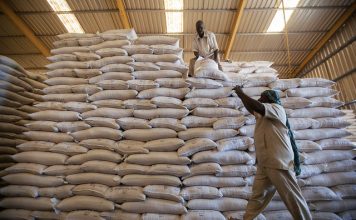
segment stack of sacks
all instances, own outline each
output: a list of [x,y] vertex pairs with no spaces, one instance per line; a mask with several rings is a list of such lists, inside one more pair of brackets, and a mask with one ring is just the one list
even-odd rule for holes
[[[31,73],[25,70],[17,63],[13,60],[4,56],[0,56],[0,159],[0,166],[1,176],[6,175],[7,171],[3,171],[3,169],[8,168],[12,165],[14,165],[14,159],[12,155],[16,154],[18,150],[16,146],[25,142],[27,138],[21,133],[28,131],[28,128],[24,127],[30,122],[28,114],[38,111],[38,109],[32,106],[33,103],[42,101],[41,91],[46,85],[41,82],[46,78],[38,74]],[[1,186],[6,183],[1,182]]]
[[[356,201],[355,197],[356,171],[356,161],[352,159],[355,157],[355,145],[344,137],[351,135],[344,128],[351,124],[342,118],[344,112],[335,108],[343,104],[332,97],[338,92],[330,88],[335,83],[326,79],[312,78],[303,78],[301,79],[282,79],[269,84],[270,88],[284,91],[287,97],[282,99],[282,103],[285,108],[299,148],[302,164],[301,168],[302,172],[297,181],[302,188],[302,192],[309,205],[310,209],[313,210],[313,217],[327,219],[339,219],[345,216],[352,216],[355,218]],[[285,208],[278,196],[272,204],[274,212],[265,213],[266,217],[273,216],[283,216],[282,219],[291,219],[290,214],[286,211],[280,211]]]

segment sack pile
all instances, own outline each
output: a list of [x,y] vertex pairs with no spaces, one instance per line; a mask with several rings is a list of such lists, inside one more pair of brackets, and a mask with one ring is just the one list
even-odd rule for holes
[[[15,161],[13,155],[19,152],[16,146],[26,142],[27,138],[23,133],[29,130],[28,126],[31,121],[29,114],[39,111],[40,110],[33,106],[35,104],[42,101],[42,89],[47,86],[42,82],[47,78],[43,75],[37,74],[29,72],[24,69],[15,61],[5,56],[0,56],[0,159],[0,166],[1,176],[4,176],[4,169],[8,168],[15,164]],[[6,182],[1,181],[1,185],[6,185]]]
[[[97,34],[65,34],[59,36],[60,40],[54,43],[57,48],[53,50],[46,83],[48,87],[43,88],[43,101],[34,105],[41,110],[28,114],[32,121],[24,133],[29,141],[14,144],[17,150],[12,158],[18,163],[6,169],[2,179],[10,184],[0,190],[5,198],[0,201],[0,207],[5,209],[0,214],[0,219],[16,218],[21,219],[175,219],[226,219],[231,217],[242,219],[249,198],[256,169],[253,134],[255,121],[232,90],[235,85],[242,85],[245,92],[253,98],[259,98],[260,93],[269,88],[278,89],[296,135],[303,160],[303,172],[299,181],[315,218],[323,219],[327,218],[336,219],[346,216],[352,216],[355,202],[354,187],[356,182],[354,174],[355,166],[351,157],[354,145],[341,138],[349,134],[340,128],[347,126],[342,120],[337,121],[342,114],[335,107],[341,103],[329,97],[336,93],[329,87],[332,83],[319,79],[307,79],[279,80],[277,71],[270,67],[272,63],[263,61],[223,65],[224,72],[219,71],[216,64],[208,60],[196,63],[194,78],[182,79],[188,68],[182,63],[182,53],[178,39],[159,36],[136,37],[133,30],[116,30]],[[292,219],[277,195],[263,214],[256,219]]]

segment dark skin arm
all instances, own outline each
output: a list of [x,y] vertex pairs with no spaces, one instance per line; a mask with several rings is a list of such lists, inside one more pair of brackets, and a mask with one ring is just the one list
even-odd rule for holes
[[218,49],[214,51],[214,56],[213,54],[214,58],[214,59],[217,63],[218,61],[218,54],[219,50]]
[[254,113],[252,112],[256,112],[262,115],[263,117],[265,114],[265,109],[264,105],[260,102],[251,98],[245,94],[242,90],[240,86],[236,86],[234,89],[239,98],[241,99],[244,105],[248,111],[252,114]]
[[195,51],[194,50],[194,55],[196,59],[199,57],[199,53]]

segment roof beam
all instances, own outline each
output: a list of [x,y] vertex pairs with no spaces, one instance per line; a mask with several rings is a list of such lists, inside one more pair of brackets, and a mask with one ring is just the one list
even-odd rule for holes
[[246,5],[247,1],[245,0],[238,0],[238,5],[235,16],[232,26],[230,35],[228,40],[226,50],[225,48],[224,59],[226,60],[229,58],[230,54],[233,44],[235,41],[237,31],[241,20],[244,8]]
[[305,58],[297,69],[293,72],[292,77],[299,77],[299,76],[304,68],[319,51],[328,41],[334,34],[346,21],[352,15],[356,8],[356,2],[354,2],[344,13],[335,23],[331,28],[321,39],[316,45]]
[[11,8],[5,1],[6,0],[0,0],[0,8],[3,12],[15,25],[34,45],[43,55],[47,57],[51,55],[50,54],[49,50],[38,37],[36,37],[34,33],[14,12]]
[[124,2],[123,1],[125,0],[116,0],[118,9],[119,9],[120,18],[123,25],[125,29],[127,29],[131,28],[131,27],[128,17],[125,6]]

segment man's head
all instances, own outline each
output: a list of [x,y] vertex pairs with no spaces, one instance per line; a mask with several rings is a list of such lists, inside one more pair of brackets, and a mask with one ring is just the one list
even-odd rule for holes
[[205,27],[203,22],[202,20],[198,20],[196,23],[196,30],[199,36],[202,37],[204,36]]
[[274,103],[282,105],[281,104],[280,97],[277,91],[275,90],[267,90],[263,92],[262,91],[260,99],[257,100],[261,102],[264,103]]

